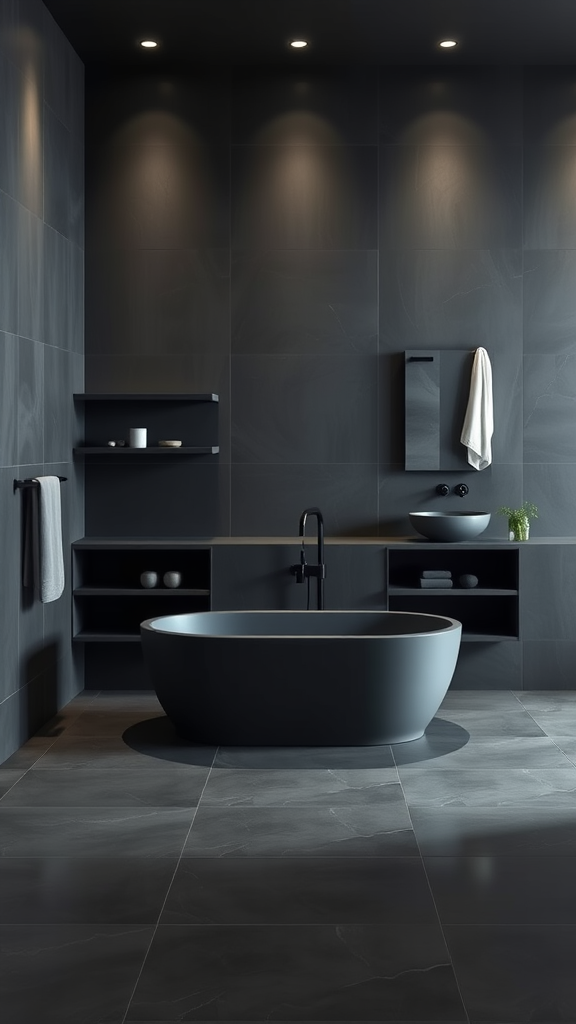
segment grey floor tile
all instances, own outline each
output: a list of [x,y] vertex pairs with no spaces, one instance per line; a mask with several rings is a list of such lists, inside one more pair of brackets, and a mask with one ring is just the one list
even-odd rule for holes
[[268,769],[345,769],[390,768],[395,766],[389,745],[364,747],[247,747],[219,747],[214,763],[214,767]]
[[74,770],[82,768],[89,769],[111,769],[134,768],[156,772],[161,769],[185,770],[189,767],[210,766],[214,759],[216,747],[199,747],[184,743],[156,743],[143,740],[139,744],[137,735],[129,742],[127,736],[95,737],[69,736],[65,734],[52,743],[44,755],[34,761],[35,767],[41,770],[47,769]]
[[77,808],[3,808],[0,804],[0,856],[70,857],[175,857],[180,853],[195,812],[191,809],[135,808],[95,808],[88,810]]
[[540,711],[533,708],[530,713],[537,725],[548,735],[552,737],[559,736],[572,736],[576,739],[576,705],[569,704],[551,711]]
[[121,736],[128,728],[148,719],[152,719],[163,713],[160,709],[144,710],[140,708],[129,711],[116,711],[108,709],[100,709],[95,702],[89,708],[81,713],[66,729],[67,736],[105,737],[110,736]]
[[0,997],[3,1019],[11,1024],[88,1024],[100,1024],[105,1021],[115,1024],[121,1022],[152,934],[152,927],[96,925],[36,925],[0,926]]
[[21,779],[24,774],[24,771],[20,769],[14,769],[10,770],[5,770],[0,773],[0,799],[4,798],[6,794],[10,792],[17,782]]
[[334,806],[353,804],[382,804],[390,796],[395,797],[394,787],[398,787],[398,773],[396,768],[349,770],[327,769],[232,769],[212,768],[202,799],[202,806],[219,804],[230,806],[289,806],[319,804]]
[[530,711],[541,712],[545,713],[550,712],[576,709],[576,690],[562,690],[558,691],[520,691],[515,694],[521,705]]
[[0,900],[2,923],[7,924],[156,924],[177,864],[176,858],[148,859],[125,856],[121,858],[19,857],[0,859]]
[[425,858],[425,867],[442,924],[513,924],[576,925],[576,879],[572,858],[542,856],[522,857]]
[[80,769],[64,772],[30,769],[17,785],[7,792],[1,806],[22,807],[183,807],[193,808],[197,806],[208,775],[209,768],[191,766],[186,772],[160,768],[157,772],[142,771],[136,768],[125,768],[114,771],[107,769]]
[[54,738],[39,736],[34,736],[29,740],[0,765],[0,771],[19,769],[26,770],[36,763],[54,743]]
[[513,925],[507,926],[449,926],[445,928],[446,939],[451,953],[460,990],[471,1022],[495,1022],[546,1022],[559,1021],[572,1022],[576,1020],[576,973],[575,968],[576,926]]
[[544,855],[559,857],[573,857],[576,852],[576,814],[574,808],[561,808],[549,807],[543,802],[538,805],[530,803],[522,807],[505,806],[493,808],[479,807],[443,808],[412,806],[410,812],[416,838],[423,856],[511,856],[518,857]]
[[[465,729],[475,737],[490,737],[497,738],[501,736],[519,737],[542,736],[545,732],[533,715],[517,704],[516,708],[503,708],[499,706],[488,709],[475,709],[456,707],[443,707],[436,718],[450,721]],[[429,735],[434,729],[434,721],[428,732]]]
[[495,768],[448,769],[401,767],[399,773],[405,797],[409,807],[418,805],[430,808],[517,806],[532,802],[541,802],[576,809],[576,767],[544,769],[517,768]]
[[339,807],[333,808],[314,806],[286,808],[266,807],[200,807],[183,853],[184,857],[287,857],[310,856],[353,857],[414,856],[417,851],[405,802],[399,793],[395,803],[390,802],[384,807]]
[[127,1015],[127,1021],[177,1019],[176,1008],[181,1020],[297,1020],[316,1021],[422,1019],[433,1021],[465,1021],[465,1015],[440,929],[434,926],[321,926],[174,926],[159,926]]
[[393,745],[393,753],[397,766],[428,763],[436,769],[484,768],[488,765],[492,768],[568,768],[572,762],[559,748],[556,742],[546,736],[521,737],[509,736],[471,738],[456,750],[443,736],[436,737],[433,733],[411,743]]
[[508,690],[463,690],[449,689],[443,700],[438,713],[439,717],[449,717],[446,713],[454,709],[460,709],[464,711],[486,711],[490,712],[496,710],[504,712],[522,710],[521,695]]
[[247,858],[181,859],[161,919],[162,924],[348,924],[371,923],[436,924],[438,919],[420,857],[400,858]]

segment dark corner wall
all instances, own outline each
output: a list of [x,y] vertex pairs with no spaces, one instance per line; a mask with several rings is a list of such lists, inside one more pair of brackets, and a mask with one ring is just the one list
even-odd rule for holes
[[[212,532],[236,535],[293,535],[302,507],[319,504],[331,535],[401,535],[410,533],[406,513],[417,508],[487,508],[530,500],[539,506],[538,534],[555,537],[574,535],[576,499],[576,198],[576,71],[572,68],[397,67],[359,70],[219,72],[213,75],[113,79],[105,72],[89,79],[87,121],[87,303],[86,386],[88,391],[217,391],[221,394],[219,515]],[[468,474],[469,498],[436,498],[437,482],[460,483],[461,473],[403,472],[403,350],[474,348],[486,346],[493,362],[496,414],[493,467]],[[185,468],[204,488],[208,468],[198,462]],[[494,515],[487,537],[504,537],[505,521]],[[190,533],[199,524],[190,508]]]
[[84,309],[84,106],[84,68],[40,0],[0,0],[0,580],[0,762],[16,749],[82,687],[80,667],[73,662],[70,639],[70,573],[68,563],[66,591],[58,601],[44,605],[22,586],[22,491],[13,492],[14,479],[54,473],[69,478],[62,486],[64,550],[69,553],[71,540],[84,535],[82,488],[70,458],[74,433],[71,392],[83,389]]

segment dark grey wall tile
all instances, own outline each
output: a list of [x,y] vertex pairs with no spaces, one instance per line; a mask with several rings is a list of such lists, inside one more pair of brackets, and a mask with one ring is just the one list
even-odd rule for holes
[[525,640],[523,645],[524,653],[523,690],[575,690],[576,642],[573,640]]
[[45,101],[55,115],[69,131],[83,133],[83,111],[84,69],[81,61],[68,42],[62,31],[48,10],[44,7],[42,12],[44,16],[43,28],[44,32],[44,91]]
[[46,223],[80,246],[84,244],[84,200],[83,177],[83,156],[79,143],[69,130],[56,116],[49,107],[45,107],[44,121],[45,127],[44,152],[45,170],[44,197],[44,215]]
[[574,283],[576,279],[576,250],[557,249],[526,252],[524,256],[523,323],[524,353],[568,353],[574,350],[576,334],[576,308],[574,302]]
[[269,72],[264,89],[261,74],[248,70],[236,70],[232,84],[231,130],[233,143],[270,145],[277,144],[324,144],[375,145],[377,141],[377,94],[375,69],[341,68],[317,70],[300,70]]
[[576,124],[574,120],[574,93],[576,85],[576,73],[573,66],[547,67],[532,66],[524,68],[524,113],[523,130],[525,143],[536,145],[576,145]]
[[576,434],[574,428],[576,424],[576,349],[572,352],[559,355],[525,355],[524,360],[524,462],[576,463]]
[[103,139],[118,138],[120,145],[180,145],[195,139],[201,145],[228,145],[230,129],[230,95],[229,72],[226,68],[209,69],[189,67],[185,75],[162,72],[114,74],[88,71],[86,82],[87,88],[86,102],[87,120],[90,130],[88,142],[90,151]]
[[84,251],[71,241],[68,245],[68,319],[67,348],[79,354],[84,354],[85,301]]
[[13,255],[18,252],[18,204],[6,194],[0,191],[0,265],[2,269],[0,276],[0,330],[16,334],[18,330],[18,276],[17,272],[18,262]]
[[287,464],[276,465],[254,464],[233,465],[231,471],[231,531],[233,536],[291,536],[297,534],[300,515],[303,509],[310,506],[319,506],[323,513],[327,535],[340,536],[375,536],[377,532],[376,481],[377,465],[362,463],[343,465]]
[[20,465],[44,462],[44,345],[32,340],[20,338],[18,348],[18,370],[17,443],[18,461]]
[[70,457],[73,409],[72,396],[72,365],[70,353],[45,344],[44,349],[44,462],[67,462]]
[[[16,596],[20,590],[21,568],[21,554],[19,544],[15,543],[15,538],[19,537],[21,506],[21,493],[13,491],[13,481],[17,476],[13,468],[0,469],[0,511],[2,526],[0,533],[0,563],[2,571],[4,598],[0,603],[0,635],[2,639],[2,660],[0,668],[0,702],[18,689],[18,601]],[[3,748],[0,744],[0,761],[6,756]],[[0,704],[0,722],[4,713],[3,706]]]
[[540,147],[525,145],[524,150],[524,236],[526,249],[576,249],[576,213],[572,199],[572,185],[576,160],[576,147],[563,145],[549,145]]
[[520,548],[521,563],[521,635],[524,640],[574,640],[574,624],[576,620],[576,547],[571,545],[557,545],[535,546],[528,543]]
[[239,462],[274,463],[376,462],[377,456],[376,421],[377,405],[376,357],[338,354],[332,356],[329,362],[319,355],[271,356],[233,356],[232,361],[232,444],[233,460]]
[[0,189],[13,198],[17,198],[18,192],[18,161],[20,128],[18,116],[20,76],[16,66],[8,59],[7,52],[8,47],[0,47],[0,94],[2,101],[0,108]]
[[259,253],[233,253],[232,274],[232,353],[277,353],[316,352],[328,357],[337,352],[376,352],[378,326],[377,252],[325,250],[282,250]]
[[[506,690],[522,688],[522,644],[517,641],[490,643],[466,642],[461,645],[455,672],[449,690]],[[438,717],[450,720],[450,710],[439,711]]]
[[205,146],[191,127],[181,123],[178,142],[158,142],[154,122],[150,127],[149,138],[137,145],[123,142],[122,136],[113,146],[105,137],[97,146],[94,137],[87,149],[87,166],[89,170],[87,189],[89,200],[86,227],[92,248],[109,248],[112,240],[118,248],[190,249],[227,247],[229,243],[229,149],[223,146]]
[[174,248],[128,250],[115,249],[92,252],[88,258],[87,300],[91,312],[88,329],[91,354],[130,354],[136,359],[161,352],[168,358],[173,355],[215,350],[221,352],[228,349],[230,328],[229,297],[229,250],[194,250]]
[[465,249],[518,248],[522,241],[521,201],[522,147],[515,146],[490,147],[486,145],[381,146],[380,151],[380,201],[379,208],[380,244],[382,248],[448,248]]
[[377,147],[357,147],[342,145],[287,145],[236,146],[232,147],[232,244],[236,249],[281,248],[373,249],[377,247]]
[[14,407],[14,397],[18,389],[18,342],[16,336],[0,332],[0,466],[13,466],[17,460],[17,420]]
[[522,74],[520,68],[463,66],[455,68],[421,67],[395,67],[380,69],[380,140],[384,143],[427,145],[475,145],[486,144],[522,144]]
[[[505,539],[508,535],[506,519],[495,514],[500,505],[514,507],[522,502],[522,482],[523,472],[521,464],[493,465],[484,471],[456,472],[405,472],[402,465],[381,464],[380,468],[379,491],[379,535],[384,536],[409,536],[414,538],[418,536],[411,525],[407,514],[412,511],[491,511],[491,520],[482,538]],[[454,487],[461,482],[467,483],[470,492],[463,499],[454,494]],[[437,496],[435,488],[439,483],[447,483],[451,493],[445,497]]]
[[43,309],[45,274],[44,258],[43,223],[39,218],[21,205],[18,210],[18,319],[19,325],[18,332],[21,336],[43,341]]
[[531,536],[554,537],[571,537],[575,536],[576,518],[576,463],[552,464],[527,463],[524,467],[524,498],[536,504],[539,510],[539,518],[531,522]]

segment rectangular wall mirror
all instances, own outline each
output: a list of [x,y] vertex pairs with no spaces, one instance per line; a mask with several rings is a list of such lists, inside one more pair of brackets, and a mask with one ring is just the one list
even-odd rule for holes
[[459,442],[469,396],[471,375],[475,350],[405,350],[405,470],[410,471],[465,470],[474,471],[467,461],[467,449]]

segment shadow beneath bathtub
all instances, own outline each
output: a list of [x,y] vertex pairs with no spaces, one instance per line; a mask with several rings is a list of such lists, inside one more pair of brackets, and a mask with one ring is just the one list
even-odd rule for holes
[[407,765],[435,759],[458,750],[469,741],[469,734],[464,728],[444,719],[435,717],[421,739],[399,744],[374,746],[304,747],[223,747],[195,744],[180,737],[166,716],[141,721],[123,732],[123,739],[128,746],[142,754],[159,760],[191,765],[237,768],[318,769],[352,769],[393,767],[397,764]]

